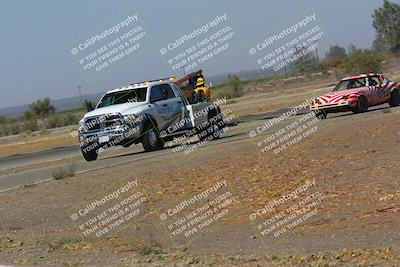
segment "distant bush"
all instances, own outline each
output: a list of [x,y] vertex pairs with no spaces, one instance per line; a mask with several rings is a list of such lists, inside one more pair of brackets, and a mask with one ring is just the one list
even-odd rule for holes
[[52,116],[48,118],[46,118],[45,123],[45,127],[48,129],[59,127],[60,127],[61,124],[60,121],[57,116]]
[[37,116],[34,112],[28,111],[27,111],[23,114],[22,119],[21,126],[21,130],[24,131],[32,132],[38,130],[38,120]]
[[80,115],[78,114],[54,114],[47,117],[44,121],[44,129],[48,129],[60,127],[79,124],[78,123],[80,119]]
[[[16,132],[14,131],[16,130],[12,131],[11,130],[12,123],[0,122],[0,136],[12,135],[13,133],[11,132]],[[17,133],[19,132],[19,128],[17,132]]]
[[222,89],[223,91],[224,96],[228,98],[234,98],[239,97],[243,95],[243,90],[241,82],[237,75],[229,75],[227,79],[224,83],[224,85]]
[[[50,103],[50,98],[45,98],[42,100],[38,100],[32,103],[28,106],[28,110],[26,111],[17,119],[8,118],[4,116],[0,116],[0,136],[4,136],[18,134],[22,132],[28,132],[28,133],[39,130],[44,130],[48,128],[51,128],[73,124],[77,122],[76,118],[71,115],[61,118],[52,118],[52,122],[47,123],[47,118],[43,120],[43,118],[48,116],[54,114],[55,109]],[[41,122],[45,120],[46,123]]]
[[83,103],[83,108],[87,110],[91,109],[89,108],[93,109],[96,105],[96,102],[93,102],[89,100],[85,99]]
[[20,123],[16,121],[12,122],[7,124],[7,135],[14,135],[20,133],[21,130]]
[[50,115],[48,114],[53,114],[55,111],[55,107],[50,104],[50,100],[49,98],[45,98],[42,100],[37,100],[37,101],[30,104],[26,113],[30,113],[35,115],[38,117],[42,117]]
[[16,119],[8,118],[0,115],[0,136],[14,135],[25,132],[29,133],[31,132],[40,130],[42,132],[49,129],[73,125],[77,125],[80,119],[82,114],[80,112],[76,113],[55,113],[48,116],[44,118],[38,118],[35,113],[29,112],[25,112],[20,118]]
[[4,116],[0,115],[0,124],[3,124],[8,122],[9,120],[10,119]]
[[344,64],[346,72],[350,74],[359,73],[377,73],[381,72],[381,64],[384,58],[382,54],[368,50],[358,49],[351,54],[350,54]]
[[338,68],[342,67],[343,63],[344,60],[339,58],[328,58],[323,61],[323,65],[324,65],[326,69]]

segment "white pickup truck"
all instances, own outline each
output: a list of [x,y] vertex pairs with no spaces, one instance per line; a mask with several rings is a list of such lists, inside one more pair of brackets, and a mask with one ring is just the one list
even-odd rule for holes
[[145,150],[150,151],[162,149],[165,142],[173,140],[175,137],[190,136],[196,133],[200,140],[210,140],[218,138],[224,125],[221,111],[217,103],[209,102],[204,102],[190,105],[178,85],[169,80],[161,80],[139,83],[112,90],[104,94],[95,109],[85,114],[79,123],[79,142],[83,157],[88,161],[96,160],[99,153],[111,146],[121,145],[126,148],[133,144],[142,143]]

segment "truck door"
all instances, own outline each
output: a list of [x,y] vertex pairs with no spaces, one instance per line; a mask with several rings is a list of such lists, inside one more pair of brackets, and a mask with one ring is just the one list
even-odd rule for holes
[[150,100],[152,106],[153,111],[153,116],[155,116],[160,130],[164,130],[168,128],[172,124],[178,123],[181,119],[182,115],[182,108],[183,104],[180,97],[176,95],[172,89],[169,84],[160,84],[151,87]]

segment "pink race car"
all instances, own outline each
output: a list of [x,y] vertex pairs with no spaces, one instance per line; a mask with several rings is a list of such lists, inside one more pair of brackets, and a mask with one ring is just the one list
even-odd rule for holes
[[392,107],[399,106],[400,104],[400,90],[398,82],[393,82],[384,77],[383,75],[370,73],[371,74],[360,74],[342,79],[331,92],[320,96],[314,99],[310,104],[310,110],[315,112],[316,116],[320,118],[326,118],[327,114],[345,111],[352,111],[356,113],[366,112],[369,107],[387,103]]

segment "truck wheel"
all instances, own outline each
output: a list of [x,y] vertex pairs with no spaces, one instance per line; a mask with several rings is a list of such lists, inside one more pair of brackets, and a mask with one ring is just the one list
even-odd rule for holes
[[164,145],[164,143],[161,139],[159,135],[159,133],[156,128],[149,125],[149,126],[146,127],[143,138],[142,143],[145,150],[146,151],[153,151],[162,149]]
[[95,161],[97,159],[98,155],[96,149],[90,149],[89,151],[85,151],[85,148],[81,148],[83,149],[81,150],[82,154],[86,161]]
[[198,129],[198,134],[200,141],[209,140],[209,141],[217,139],[221,138],[220,137],[220,133],[221,131],[219,126],[221,125],[222,118],[214,118],[219,114],[214,110],[213,110],[209,112],[208,117],[208,126],[202,129]]
[[367,100],[365,96],[360,96],[357,101],[357,105],[356,112],[358,113],[362,113],[367,111],[368,109],[368,104]]
[[399,90],[393,90],[391,93],[390,100],[389,98],[389,103],[390,107],[396,107],[400,105],[400,95],[398,91]]

